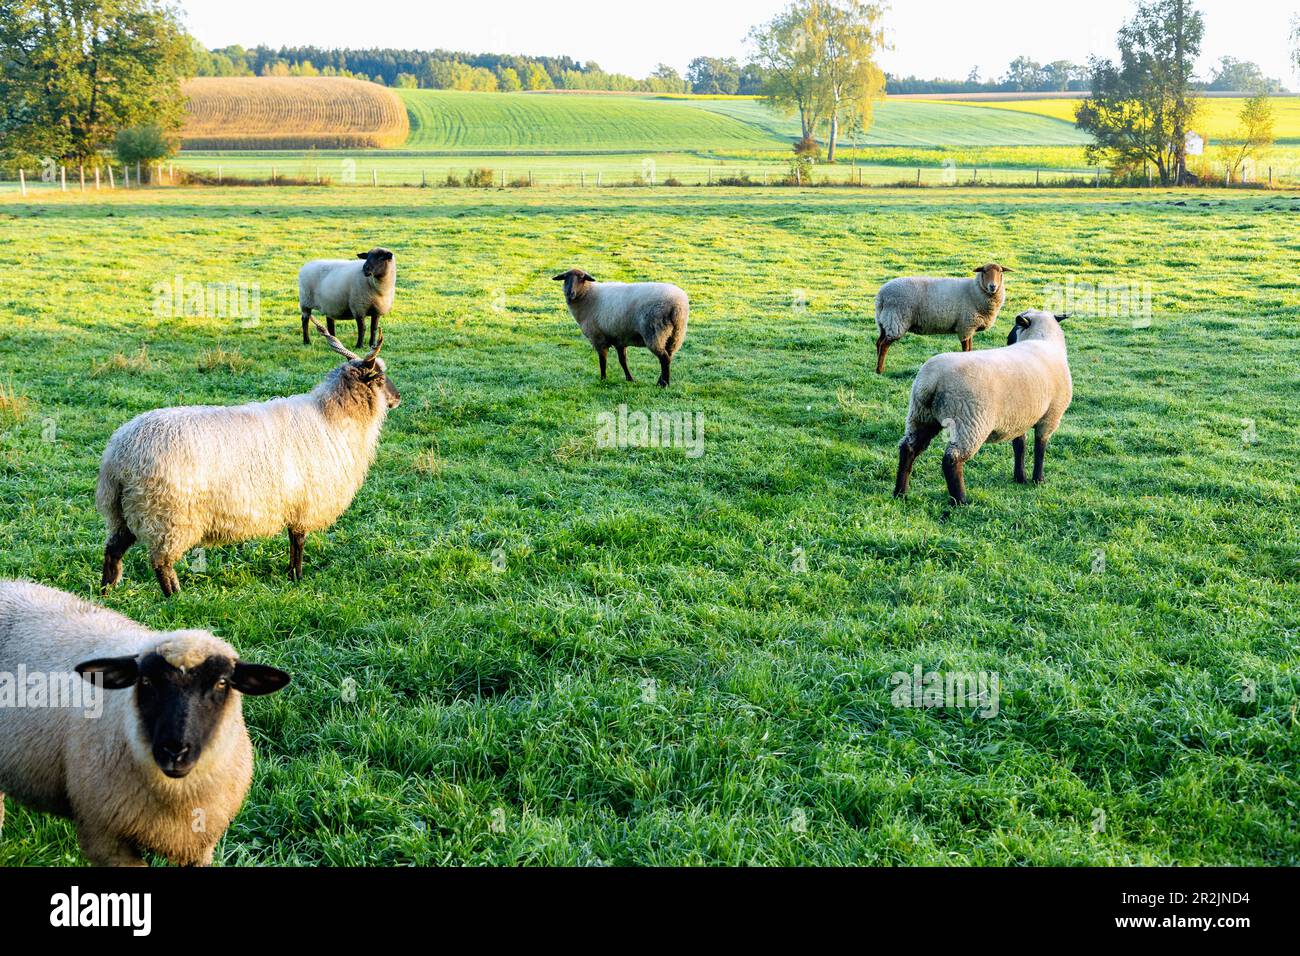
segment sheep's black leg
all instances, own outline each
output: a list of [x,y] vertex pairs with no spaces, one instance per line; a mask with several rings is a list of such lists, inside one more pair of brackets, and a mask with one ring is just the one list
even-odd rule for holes
[[1033,479],[1035,483],[1040,484],[1045,480],[1044,469],[1045,454],[1048,442],[1046,438],[1036,434],[1034,454],[1034,472]]
[[659,387],[664,388],[668,388],[670,384],[671,357],[667,355],[660,355],[659,358],[661,366],[661,376],[658,382]]
[[112,536],[107,543],[105,549],[101,582],[102,591],[106,591],[115,586],[121,581],[123,575],[122,560],[127,551],[137,540],[134,534],[128,529],[123,528]]
[[327,317],[327,329],[330,335],[335,335],[336,330],[335,319],[331,317]]
[[883,374],[885,369],[886,355],[894,340],[888,339],[883,332],[878,336],[877,347],[877,374]]
[[943,469],[950,498],[959,506],[967,504],[964,478],[964,467],[965,459],[958,453],[954,447],[950,446],[946,451],[943,462]]
[[973,338],[961,339],[962,352],[971,352],[973,349]]
[[599,360],[600,372],[600,377],[603,382],[607,378],[607,348],[602,349],[598,347],[597,352]]
[[616,348],[619,361],[624,372],[627,382],[633,382],[634,380],[629,368],[627,360],[626,348],[622,346],[617,346]]
[[372,311],[371,315],[369,344],[372,349],[376,346],[380,323],[380,317]]
[[302,330],[303,340],[305,345],[310,345],[309,324],[311,313],[311,309],[302,309]]
[[940,423],[929,423],[921,426],[915,434],[905,436],[899,447],[899,462],[894,497],[905,497],[910,487],[910,479],[915,459],[926,450],[933,440],[942,430]]
[[1015,482],[1019,484],[1027,484],[1027,479],[1024,468],[1026,449],[1026,439],[1023,435],[1013,440],[1014,466],[1014,470],[1013,477]]
[[295,581],[301,580],[303,575],[303,559],[306,533],[290,529],[288,533],[290,546],[290,562],[288,572],[289,579]]
[[365,333],[366,317],[363,315],[356,319],[357,327],[357,340],[355,348],[359,350],[363,348],[365,339]]
[[178,593],[180,589],[178,577],[173,566],[166,564],[154,564],[154,571],[165,598],[169,598]]

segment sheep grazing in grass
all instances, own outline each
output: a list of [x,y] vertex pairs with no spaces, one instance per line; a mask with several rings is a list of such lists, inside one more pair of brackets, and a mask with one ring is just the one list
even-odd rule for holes
[[11,685],[8,693],[24,695],[0,707],[0,826],[5,794],[30,808],[73,819],[84,858],[96,866],[142,866],[144,850],[179,865],[208,866],[215,847],[241,807],[252,780],[253,754],[242,713],[242,697],[272,694],[291,682],[288,673],[242,661],[230,645],[205,631],[158,632],[63,592],[24,582],[0,581],[0,700],[4,700],[6,676],[24,674],[21,690]]
[[901,440],[895,497],[907,495],[913,463],[944,428],[952,435],[942,463],[950,497],[959,505],[967,503],[963,467],[986,442],[1013,442],[1015,482],[1024,484],[1025,435],[1032,428],[1035,432],[1034,482],[1043,482],[1045,448],[1072,400],[1072,383],[1065,340],[1060,323],[1069,317],[1038,311],[1021,313],[1011,331],[1006,347],[970,353],[949,353],[932,357],[920,370],[913,385],[905,437]]
[[976,269],[973,277],[968,279],[919,277],[898,278],[883,284],[876,297],[876,320],[879,331],[877,343],[877,374],[884,374],[886,355],[891,345],[909,333],[925,335],[957,334],[964,352],[972,351],[974,334],[992,328],[1005,301],[1004,275],[1014,271],[995,263]]
[[108,527],[101,586],[106,590],[121,581],[123,556],[137,540],[147,544],[154,570],[165,597],[180,590],[174,564],[192,548],[274,536],[287,528],[290,542],[289,577],[300,579],[306,534],[330,527],[349,506],[368,473],[386,417],[401,401],[379,356],[383,337],[364,359],[352,353],[312,319],[333,350],[348,359],[310,393],[233,407],[175,407],[144,413],[120,428],[112,437],[102,459],[95,502]]
[[689,298],[678,286],[664,283],[625,283],[599,282],[579,268],[554,277],[554,281],[563,281],[566,301],[573,316],[599,356],[601,380],[606,378],[607,352],[613,346],[628,382],[634,381],[627,362],[626,349],[630,346],[645,347],[659,359],[662,371],[657,385],[667,388],[670,383],[671,363],[685,340],[689,317]]
[[380,319],[391,311],[394,301],[397,268],[393,251],[383,248],[376,248],[367,253],[358,254],[357,260],[319,260],[307,263],[299,272],[300,304],[304,345],[310,345],[309,326],[313,310],[321,312],[327,319],[329,334],[335,334],[335,320],[355,319],[358,330],[356,349],[363,347],[366,317],[370,318],[370,348],[376,346],[380,332]]

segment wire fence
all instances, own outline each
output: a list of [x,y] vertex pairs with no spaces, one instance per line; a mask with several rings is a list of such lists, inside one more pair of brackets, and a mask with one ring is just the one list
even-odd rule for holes
[[[508,165],[426,164],[411,161],[364,164],[351,159],[315,164],[292,160],[281,163],[266,160],[199,163],[182,159],[162,163],[71,168],[47,163],[36,169],[0,169],[0,192],[45,193],[52,191],[86,193],[108,190],[186,186],[283,186],[505,189],[560,187],[585,189],[703,187],[816,187],[845,188],[914,187],[1100,187],[1159,185],[1150,174],[1119,180],[1102,168],[1063,169],[1051,168],[962,167],[947,162],[936,166],[852,165],[797,167],[787,165],[730,163],[722,164],[666,165],[647,160],[640,164],[540,165],[534,167],[515,161]],[[1300,170],[1289,166],[1246,167],[1234,175],[1226,167],[1220,179],[1216,170],[1202,177],[1202,184],[1254,188],[1285,188],[1300,185]]]

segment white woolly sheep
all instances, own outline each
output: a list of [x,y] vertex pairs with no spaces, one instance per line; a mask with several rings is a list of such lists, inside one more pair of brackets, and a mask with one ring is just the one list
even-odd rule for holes
[[994,262],[975,270],[974,277],[968,279],[921,277],[898,278],[883,284],[876,297],[876,320],[880,335],[877,342],[877,374],[884,374],[886,355],[890,346],[908,333],[927,335],[956,333],[965,352],[972,351],[974,334],[992,328],[1005,301],[1004,275],[1013,271]]
[[[24,582],[0,581],[0,689],[6,677],[21,675],[28,696],[20,706],[0,706],[0,827],[5,794],[30,808],[73,819],[84,858],[96,866],[142,866],[142,850],[155,853],[178,865],[208,866],[215,847],[241,807],[252,780],[253,753],[242,715],[242,695],[267,695],[289,684],[288,673],[242,661],[230,645],[205,631],[157,632],[64,592]],[[37,702],[31,699],[33,684],[47,688]]]
[[290,542],[289,578],[300,580],[306,534],[330,527],[349,506],[368,473],[387,414],[401,402],[379,355],[383,337],[364,359],[354,354],[312,320],[333,350],[348,359],[310,393],[233,407],[174,407],[144,413],[120,428],[112,437],[103,456],[95,501],[108,529],[101,584],[106,591],[122,580],[122,557],[138,539],[148,546],[154,570],[165,597],[180,590],[173,564],[193,548],[274,536],[287,528]]
[[310,344],[308,325],[314,309],[326,317],[329,334],[335,334],[335,320],[356,319],[358,330],[356,349],[363,346],[366,317],[370,318],[370,347],[375,347],[380,330],[380,319],[391,311],[395,298],[396,266],[394,253],[384,248],[376,248],[367,253],[357,255],[357,260],[318,260],[307,263],[299,272],[300,304],[304,345]]
[[626,351],[628,346],[645,347],[660,359],[661,373],[658,386],[669,387],[671,363],[685,339],[689,318],[689,298],[678,286],[664,283],[630,283],[599,282],[581,269],[574,269],[553,278],[564,283],[565,298],[571,313],[598,354],[602,381],[606,378],[607,353],[611,346],[615,349],[628,382],[634,381],[627,364]]
[[1034,482],[1044,481],[1044,458],[1047,445],[1072,401],[1072,383],[1065,340],[1060,324],[1068,317],[1040,311],[1021,313],[1011,331],[1006,347],[970,353],[948,353],[933,357],[923,365],[913,385],[905,437],[901,441],[895,496],[907,495],[913,463],[945,427],[952,435],[942,463],[949,494],[958,505],[966,504],[964,466],[986,442],[1013,442],[1015,482],[1026,483],[1024,470],[1025,436],[1031,428],[1036,432]]

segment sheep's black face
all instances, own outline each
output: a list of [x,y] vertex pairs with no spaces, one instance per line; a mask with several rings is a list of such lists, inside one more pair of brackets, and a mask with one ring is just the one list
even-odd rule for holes
[[390,412],[401,404],[401,397],[399,392],[388,376],[386,370],[386,365],[382,359],[376,358],[371,364],[363,360],[354,363],[363,382],[382,393],[383,398]]
[[592,276],[580,269],[574,269],[553,277],[554,281],[563,281],[566,300],[570,302],[576,301],[585,290],[587,283],[596,281]]
[[363,273],[366,277],[381,281],[386,278],[394,261],[394,254],[389,250],[381,248],[376,248],[367,253],[358,254],[358,258],[364,260]]
[[87,680],[101,675],[102,687],[112,690],[136,687],[135,704],[141,731],[161,772],[173,779],[184,778],[196,767],[230,705],[232,689],[254,696],[272,693],[289,684],[290,676],[273,668],[247,664],[220,656],[210,656],[193,668],[176,667],[159,654],[151,653],[138,660],[134,657],[89,662],[76,668]]

